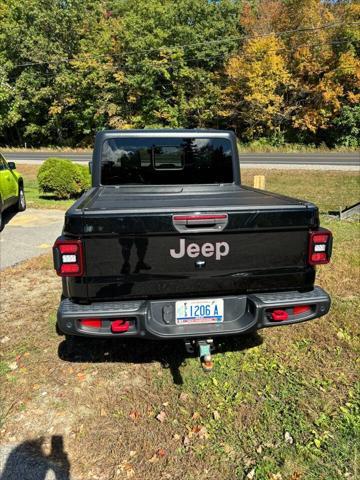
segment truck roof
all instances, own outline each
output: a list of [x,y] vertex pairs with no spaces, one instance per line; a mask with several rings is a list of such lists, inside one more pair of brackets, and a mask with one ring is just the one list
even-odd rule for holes
[[200,137],[205,135],[214,138],[218,137],[235,139],[235,133],[231,130],[203,129],[127,129],[125,130],[104,130],[97,133],[97,139],[102,140],[106,138],[111,138],[123,136],[140,136],[144,137],[148,136],[161,137]]

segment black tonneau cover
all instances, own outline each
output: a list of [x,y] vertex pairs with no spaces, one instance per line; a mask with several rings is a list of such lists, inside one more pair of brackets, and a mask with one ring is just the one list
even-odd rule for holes
[[[225,212],[229,214],[229,222],[225,231],[256,229],[275,230],[287,228],[296,229],[316,228],[318,224],[317,208],[310,203],[264,191],[236,185],[213,187],[154,187],[151,192],[147,187],[116,187],[110,186],[93,188],[84,196],[67,212],[65,225],[65,234],[108,233],[161,233],[174,231],[172,223],[172,214],[182,212]],[[137,221],[141,216],[141,222]]]
[[167,211],[174,208],[183,209],[202,207],[212,207],[224,209],[228,208],[235,209],[239,208],[243,209],[280,207],[285,208],[303,207],[310,204],[299,200],[242,186],[233,185],[229,186],[211,186],[211,188],[205,186],[201,188],[181,186],[169,187],[137,187],[133,186],[119,187],[113,186],[99,187],[95,190],[76,207],[86,212],[94,212],[98,210],[115,211],[137,210],[146,211],[156,209]]

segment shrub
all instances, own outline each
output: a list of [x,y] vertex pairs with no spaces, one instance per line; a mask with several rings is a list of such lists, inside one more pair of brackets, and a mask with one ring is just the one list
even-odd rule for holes
[[90,176],[86,167],[74,163],[68,159],[56,158],[49,158],[40,167],[37,177],[40,191],[44,193],[51,193],[58,199],[65,199],[77,197],[87,189],[90,185]]

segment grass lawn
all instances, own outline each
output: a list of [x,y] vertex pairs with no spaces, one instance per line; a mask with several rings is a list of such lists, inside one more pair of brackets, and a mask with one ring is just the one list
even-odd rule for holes
[[[0,333],[1,349],[0,363],[2,410],[0,433],[1,443],[22,442],[29,439],[42,439],[44,454],[48,453],[53,435],[62,436],[74,478],[81,480],[165,479],[188,480],[250,479],[257,480],[355,480],[359,473],[360,433],[360,397],[359,366],[360,334],[358,321],[360,308],[360,228],[357,222],[340,222],[323,217],[322,224],[333,231],[335,240],[332,264],[318,268],[318,283],[330,292],[333,302],[330,313],[318,320],[296,326],[261,330],[258,335],[230,340],[224,343],[222,352],[215,355],[215,369],[210,375],[203,374],[196,358],[185,358],[181,344],[132,343],[85,341],[76,355],[70,358],[64,351],[62,340],[54,331],[55,315],[60,293],[60,279],[53,274],[51,258],[45,255],[1,272],[3,320]],[[317,186],[327,183],[322,209],[338,203],[340,189],[350,204],[355,197],[352,190],[356,184],[350,174],[317,173]],[[269,188],[289,189],[286,193],[313,199],[311,187],[304,181],[296,184],[293,171],[281,175],[265,172]],[[245,173],[248,181],[254,173]]]
[[[256,175],[265,175],[266,179],[266,189],[270,191],[278,192],[285,195],[293,196],[311,201],[317,204],[321,212],[327,212],[330,210],[337,210],[351,205],[359,201],[360,193],[360,176],[355,172],[318,171],[292,170],[276,170],[244,169],[242,172],[242,182],[246,185],[253,186],[253,177]],[[23,174],[25,182],[25,190],[28,206],[34,208],[56,208],[66,210],[73,202],[73,200],[55,200],[48,195],[39,195],[38,187],[36,177],[39,165],[18,165],[18,171]]]

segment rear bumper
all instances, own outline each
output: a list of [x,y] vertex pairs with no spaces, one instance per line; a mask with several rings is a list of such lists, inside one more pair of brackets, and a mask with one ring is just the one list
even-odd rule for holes
[[[155,339],[184,339],[239,335],[262,328],[295,324],[314,319],[324,315],[329,311],[331,302],[328,294],[319,287],[315,286],[311,292],[301,293],[296,291],[272,293],[261,293],[237,296],[224,296],[224,323],[216,324],[175,325],[175,299],[161,300],[147,300],[108,302],[98,302],[87,305],[77,304],[67,299],[62,300],[59,307],[57,317],[57,327],[60,332],[67,335],[78,335],[92,337],[133,337]],[[129,321],[129,330],[121,333],[112,333],[111,324],[116,319],[125,319]],[[287,320],[275,321],[271,319],[271,312],[276,309],[283,309],[290,313]],[[82,319],[98,319],[102,320],[100,329],[81,325]],[[310,306],[308,310],[299,314],[292,314],[294,306]]]

